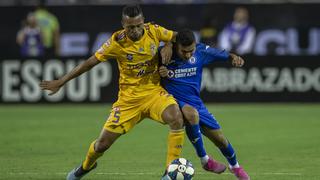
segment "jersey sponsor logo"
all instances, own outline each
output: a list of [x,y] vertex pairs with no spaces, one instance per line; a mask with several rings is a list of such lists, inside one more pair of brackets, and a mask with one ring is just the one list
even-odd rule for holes
[[188,60],[190,64],[195,64],[196,62],[196,58],[192,56],[189,60]]
[[176,78],[182,78],[186,77],[195,76],[197,75],[197,67],[192,67],[192,68],[176,69],[175,68],[173,77]]
[[152,70],[140,69],[138,73],[137,72],[137,77],[140,77],[145,75],[157,73],[159,71],[155,70]]
[[155,66],[155,62],[151,60],[148,60],[144,62],[140,62],[136,64],[128,64],[127,67],[128,70],[136,69],[140,69],[144,67],[153,66]]
[[140,69],[137,74],[137,77],[140,77],[144,75],[146,71],[145,69]]
[[133,59],[133,55],[131,54],[127,54],[126,57],[128,60],[132,61]]

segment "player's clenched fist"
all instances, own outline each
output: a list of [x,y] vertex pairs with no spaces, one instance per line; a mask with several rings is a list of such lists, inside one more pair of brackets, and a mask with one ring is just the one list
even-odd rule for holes
[[230,55],[232,59],[231,62],[232,60],[232,65],[235,67],[242,67],[244,65],[244,61],[241,57],[234,54],[229,53],[231,54]]
[[167,77],[168,75],[168,70],[165,66],[161,66],[159,69],[159,73],[161,77]]

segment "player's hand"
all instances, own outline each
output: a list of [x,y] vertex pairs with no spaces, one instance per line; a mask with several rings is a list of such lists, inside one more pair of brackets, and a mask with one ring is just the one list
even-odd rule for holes
[[39,85],[42,91],[43,90],[47,90],[52,91],[47,95],[52,95],[58,92],[61,86],[61,82],[58,80],[46,81],[42,80],[44,81],[41,81]]
[[159,69],[159,73],[161,77],[167,77],[168,75],[168,70],[165,66],[161,66]]
[[171,42],[167,42],[169,43],[166,43],[164,47],[162,48],[160,53],[162,58],[162,64],[166,64],[165,65],[169,64],[170,61],[172,56],[172,46],[173,46]]
[[244,61],[241,57],[234,54],[232,54],[232,65],[235,67],[242,67],[244,65]]

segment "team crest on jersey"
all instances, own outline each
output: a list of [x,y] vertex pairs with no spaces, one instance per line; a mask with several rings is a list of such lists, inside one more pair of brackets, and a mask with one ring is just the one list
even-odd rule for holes
[[189,60],[188,60],[190,64],[195,64],[196,62],[196,58],[192,56]]
[[172,70],[168,70],[168,77],[170,78],[174,77],[174,72]]
[[133,55],[131,54],[127,54],[126,57],[128,60],[132,61],[133,57]]
[[139,49],[139,52],[143,52],[144,50],[143,46],[142,48],[141,46]]

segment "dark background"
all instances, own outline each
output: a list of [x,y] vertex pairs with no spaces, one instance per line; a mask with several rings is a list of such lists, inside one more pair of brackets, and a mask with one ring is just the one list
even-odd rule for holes
[[[178,30],[186,27],[198,31],[206,22],[209,17],[213,19],[218,30],[222,30],[223,26],[232,20],[234,9],[239,6],[244,6],[249,10],[250,16],[250,21],[255,27],[258,32],[267,29],[285,29],[293,27],[298,29],[299,33],[299,43],[302,48],[308,46],[308,30],[312,27],[320,27],[320,12],[319,14],[320,4],[248,4],[244,5],[240,4],[200,4],[178,5],[171,4],[169,5],[142,5],[143,10],[146,18],[146,22],[153,21],[169,29]],[[91,43],[99,32],[112,32],[121,29],[121,11],[123,6],[112,5],[110,6],[50,6],[46,9],[56,15],[60,23],[61,33],[68,32],[89,32]],[[0,20],[1,24],[0,33],[0,37],[1,41],[0,46],[0,57],[4,58],[11,57],[16,57],[19,52],[19,48],[15,42],[16,33],[21,28],[21,20],[31,11],[35,8],[31,6],[21,6],[19,7],[0,7]]]
[[[225,24],[232,20],[234,9],[239,6],[245,6],[249,11],[250,17],[250,21],[256,29],[257,33],[269,29],[273,29],[286,30],[290,28],[294,28],[298,30],[300,48],[307,48],[309,43],[309,32],[311,28],[320,28],[320,4],[286,4],[199,4],[179,5],[175,4],[165,5],[142,5],[143,10],[146,18],[146,22],[153,21],[169,29],[176,30],[184,28],[190,28],[195,31],[199,31],[204,25],[209,17],[213,19],[215,28],[220,32]],[[123,6],[115,5],[107,6],[50,6],[46,8],[55,15],[59,19],[61,34],[73,32],[84,32],[89,34],[89,46],[91,48],[98,34],[102,32],[107,32],[111,33],[117,30],[121,29],[121,10]],[[3,85],[6,80],[3,75],[4,60],[12,60],[25,62],[29,59],[23,59],[19,54],[19,48],[15,40],[17,31],[21,28],[21,20],[26,17],[27,13],[35,9],[31,6],[12,6],[10,7],[0,7],[0,20],[1,24],[0,31],[0,89],[1,96],[0,103],[18,103],[22,102],[27,103],[48,102],[45,98],[32,102],[27,102],[23,99],[19,101],[5,101],[3,95]],[[206,102],[320,102],[320,98],[319,89],[311,88],[304,92],[297,92],[289,90],[285,88],[280,92],[264,92],[253,89],[249,92],[243,92],[238,90],[232,91],[227,90],[223,92],[208,91],[205,87],[202,92],[202,96]],[[264,67],[273,67],[278,69],[289,68],[293,73],[294,69],[303,67],[308,69],[313,72],[320,67],[320,63],[319,54],[314,55],[296,56],[288,55],[278,56],[271,53],[266,56],[258,56],[251,54],[244,56],[246,63],[244,69],[247,74],[253,68],[257,68],[261,71]],[[81,102],[89,103],[104,102],[113,102],[117,97],[117,83],[118,71],[115,62],[112,62],[112,82],[106,86],[101,88],[101,99],[95,101],[91,101],[87,99]],[[62,63],[66,63],[70,59],[85,59],[91,55],[90,53],[82,57],[50,57],[43,59],[38,59],[42,64],[50,59],[54,58]],[[226,69],[230,69],[232,65],[219,63],[208,66],[208,69],[212,72],[217,68],[221,67]],[[66,96],[60,102],[73,102]],[[274,82],[275,85],[280,76],[279,73]],[[320,79],[318,78],[315,85],[320,84]],[[43,76],[39,75],[37,79],[41,80]],[[19,85],[12,89],[20,89]],[[320,42],[320,29],[318,38]],[[15,72],[18,77],[20,72]],[[261,77],[264,80],[268,77]],[[313,77],[309,76],[306,80]]]

